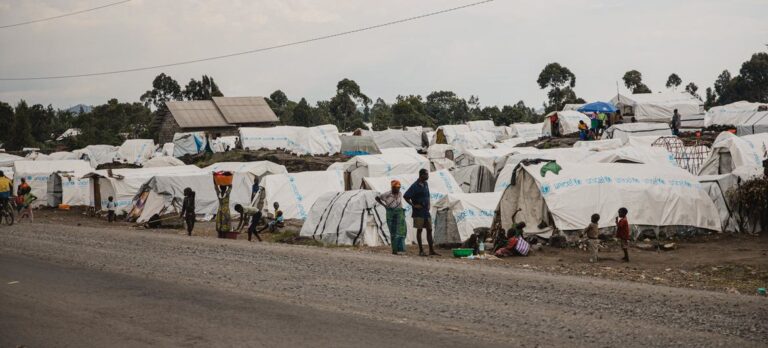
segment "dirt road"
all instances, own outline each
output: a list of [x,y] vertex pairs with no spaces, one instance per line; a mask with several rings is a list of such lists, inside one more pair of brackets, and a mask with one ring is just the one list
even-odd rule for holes
[[139,231],[34,224],[0,228],[0,328],[0,346],[103,346],[107,345],[270,346],[385,346],[404,345],[475,346],[486,343],[520,346],[764,346],[768,340],[768,298],[754,297],[572,276],[558,276],[487,263],[481,264],[356,252],[351,250],[237,242]]

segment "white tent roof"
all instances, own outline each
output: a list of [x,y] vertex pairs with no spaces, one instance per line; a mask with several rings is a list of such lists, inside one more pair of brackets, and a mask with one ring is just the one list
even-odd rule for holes
[[730,174],[725,174],[721,175],[710,175],[698,176],[697,178],[712,200],[719,213],[720,220],[723,227],[723,231],[728,232],[739,232],[740,228],[736,218],[737,212],[732,210],[726,196],[726,192],[737,185],[737,176]]
[[[432,213],[435,214],[434,204],[448,194],[455,193],[463,193],[461,187],[455,180],[450,172],[446,170],[431,172],[428,181],[431,196],[430,200],[432,204]],[[368,177],[364,178],[365,187],[374,191],[381,193],[391,190],[391,180],[399,180],[401,184],[401,190],[404,194],[412,184],[413,185],[418,179],[418,174],[414,171],[413,173],[382,177]],[[411,217],[412,211],[412,207],[404,201],[402,203],[405,210],[406,218],[406,222],[408,229],[407,241],[411,242],[415,240],[415,231]]]
[[324,155],[335,154],[339,152],[341,148],[341,143],[338,130],[335,125],[320,125],[322,126],[310,127],[281,126],[268,128],[244,127],[239,129],[241,142],[244,149],[249,149],[253,150],[262,149],[271,149],[269,150],[281,149],[299,155]]
[[468,125],[444,125],[437,128],[436,132],[441,132],[445,137],[447,144],[452,144],[457,135],[462,133],[466,133],[472,131]]
[[755,112],[762,106],[768,107],[768,104],[757,103],[753,103],[745,101],[740,101],[726,105],[711,107],[706,113],[704,117],[704,126],[707,127],[714,125],[731,125],[735,126],[747,123],[746,121],[753,117]]
[[462,153],[466,150],[470,149],[491,148],[497,139],[496,134],[485,131],[471,131],[469,132],[459,133],[452,137],[452,139],[448,143],[456,149],[458,153]]
[[619,148],[625,145],[620,139],[604,139],[606,140],[584,141],[578,141],[572,146],[575,148],[585,148],[591,150],[607,150]]
[[430,159],[442,159],[446,158],[446,151],[454,151],[453,145],[443,144],[434,144],[429,146],[427,150],[427,157]]
[[48,155],[49,156],[45,159],[48,160],[80,160],[81,158],[82,157],[78,154],[73,152],[63,151],[59,151],[61,152],[54,152]]
[[142,223],[147,221],[155,214],[162,215],[172,213],[180,213],[184,196],[182,191],[189,186],[195,193],[195,214],[204,219],[210,219],[216,212],[218,208],[218,199],[214,187],[212,173],[200,170],[199,172],[187,173],[179,173],[155,175],[142,187],[149,192],[140,215],[136,221]]
[[514,123],[509,126],[511,128],[512,132],[510,136],[522,138],[536,139],[542,136],[542,127],[544,122],[540,123]]
[[728,174],[741,167],[749,167],[762,168],[762,163],[766,158],[766,153],[768,146],[768,133],[749,135],[738,137],[728,132],[722,132],[716,139],[713,145],[709,156],[702,165],[698,175],[705,175]]
[[414,148],[410,147],[396,147],[392,148],[388,148],[382,149],[380,150],[381,154],[396,154],[400,153],[412,155],[418,155],[418,151]]
[[187,155],[195,155],[201,153],[205,150],[207,143],[207,138],[204,132],[189,132],[185,133],[175,133],[172,140],[173,148],[172,157],[181,157]]
[[542,129],[541,133],[545,136],[551,136],[552,132],[550,118],[557,114],[560,125],[560,134],[563,135],[567,134],[578,133],[579,129],[578,130],[579,121],[584,121],[587,126],[590,126],[591,119],[586,115],[577,111],[568,110],[564,111],[552,112],[546,116],[545,122],[542,123]]
[[407,130],[387,129],[389,130],[378,131],[374,131],[372,135],[377,146],[383,153],[386,149],[393,148],[400,148],[405,147],[418,148],[422,148],[422,135],[421,131],[411,130]]
[[273,203],[278,201],[285,219],[306,219],[313,204],[319,197],[326,193],[344,191],[344,184],[343,171],[308,171],[306,172],[268,175],[261,181],[261,185],[265,190],[266,194],[265,201],[265,207],[269,212],[274,213]]
[[123,163],[130,163],[138,165],[142,165],[144,162],[152,157],[154,153],[155,147],[154,141],[150,139],[128,139],[119,147],[116,158]]
[[155,157],[148,160],[142,166],[146,168],[161,167],[185,166],[185,163],[178,159],[170,156],[162,156],[160,157]]
[[300,236],[313,238],[319,240],[328,245],[357,245],[378,246],[390,244],[390,237],[386,219],[386,210],[374,200],[378,193],[368,190],[355,190],[342,192],[333,192],[322,194],[313,204],[300,232]]
[[87,173],[92,170],[88,162],[79,160],[52,160],[48,161],[18,161],[14,162],[14,187],[19,184],[21,178],[25,178],[32,189],[32,194],[39,198],[33,205],[38,206],[47,204],[49,200],[48,183],[51,174],[58,172],[72,173],[75,177],[79,177]]
[[496,160],[509,154],[515,152],[515,148],[511,148],[503,147],[505,148],[483,149],[472,149],[466,150],[458,157],[455,160],[457,166],[467,166],[475,164],[482,165],[486,167],[493,172],[495,169],[494,165]]
[[526,222],[526,232],[549,234],[551,227],[539,228],[541,222],[547,222],[550,213],[556,227],[562,230],[581,230],[590,223],[590,216],[595,213],[601,215],[600,226],[614,226],[614,220],[620,207],[627,207],[629,224],[657,226],[692,226],[717,231],[721,229],[718,212],[709,196],[695,177],[684,170],[675,167],[638,164],[572,164],[564,167],[557,175],[549,171],[543,178],[539,171],[544,164],[524,166],[516,178],[516,184],[505,190],[499,205],[502,227],[510,228],[512,224],[512,213],[521,208],[516,220]]
[[429,161],[423,156],[405,152],[397,152],[393,153],[384,153],[376,155],[370,155],[356,156],[349,160],[349,165],[346,171],[350,172],[350,184],[352,189],[356,189],[360,188],[364,177],[377,177],[416,173],[421,169],[425,169],[429,170]]
[[215,163],[203,169],[211,172],[222,171],[229,171],[235,173],[249,173],[255,176],[261,176],[273,174],[282,174],[287,173],[286,167],[270,161],[256,161],[252,162],[223,162]]
[[435,241],[440,244],[447,243],[461,243],[466,240],[474,233],[474,229],[483,227],[490,228],[492,224],[495,210],[503,193],[495,192],[493,193],[472,193],[450,194],[446,195],[435,203],[435,209],[439,211],[447,211],[453,216],[456,227],[455,234],[450,225],[445,228],[441,228],[440,224],[436,221],[435,237]]
[[636,122],[638,123],[630,123],[616,124],[606,129],[605,134],[608,139],[621,139],[624,143],[628,142],[630,137],[639,136],[649,136],[653,135],[658,136],[672,136],[672,131],[668,124],[662,123]]
[[117,155],[118,147],[110,145],[90,145],[78,150],[73,151],[80,154],[80,158],[87,159],[90,163],[92,168],[96,168],[98,165],[110,163],[114,162],[115,158]]
[[635,118],[639,121],[666,122],[670,121],[676,108],[681,115],[691,115],[703,113],[703,102],[686,92],[665,92],[661,93],[649,93],[625,95],[620,94],[611,99],[611,103],[618,106],[620,108],[625,105],[633,108]]
[[225,152],[229,150],[233,150],[237,148],[236,147],[239,137],[237,136],[221,136],[211,141],[211,149],[214,153],[218,153]]
[[7,167],[11,167],[15,164],[13,163],[17,161],[27,160],[23,157],[14,155],[0,152],[0,166]]

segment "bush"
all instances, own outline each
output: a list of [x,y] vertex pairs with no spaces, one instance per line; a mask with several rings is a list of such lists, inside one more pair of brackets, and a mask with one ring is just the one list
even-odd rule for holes
[[729,203],[739,216],[737,220],[742,230],[753,233],[768,228],[768,177],[763,177],[750,180],[744,182],[736,188],[729,191],[727,195]]

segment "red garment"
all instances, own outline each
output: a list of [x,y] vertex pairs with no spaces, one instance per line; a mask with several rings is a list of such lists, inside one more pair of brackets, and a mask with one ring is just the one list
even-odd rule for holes
[[517,243],[517,239],[516,237],[513,237],[509,238],[508,243],[505,247],[501,248],[496,251],[495,255],[499,257],[510,256],[514,256],[515,247]]
[[630,234],[628,221],[626,217],[622,218],[620,218],[617,224],[617,237],[620,239],[625,240],[629,240],[630,238]]

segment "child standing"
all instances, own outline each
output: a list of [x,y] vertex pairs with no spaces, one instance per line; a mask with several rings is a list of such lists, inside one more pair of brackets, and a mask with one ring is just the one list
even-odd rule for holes
[[593,214],[591,217],[591,223],[582,231],[581,236],[586,235],[587,239],[587,244],[589,255],[589,263],[598,262],[599,235],[598,222],[600,218],[599,214]]
[[108,222],[111,223],[116,220],[115,213],[116,205],[112,196],[108,196],[108,201],[106,205],[107,211]]
[[619,240],[621,247],[623,249],[624,257],[621,259],[625,262],[629,262],[628,249],[630,236],[629,225],[627,217],[628,212],[627,208],[622,207],[618,211],[618,216],[615,221],[617,227],[616,231],[616,235]]

